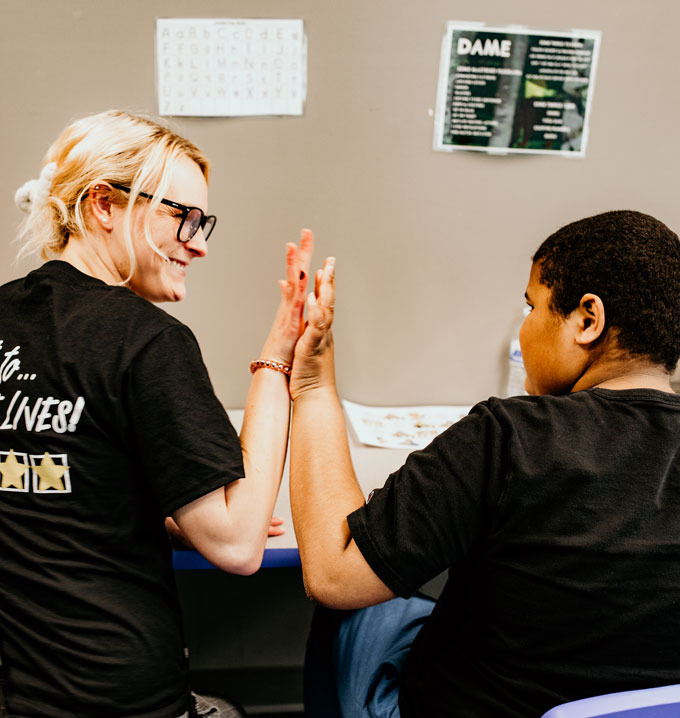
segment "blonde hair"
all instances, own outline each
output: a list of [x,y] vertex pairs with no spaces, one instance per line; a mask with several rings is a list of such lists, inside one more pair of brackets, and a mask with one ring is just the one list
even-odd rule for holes
[[[83,199],[92,185],[100,181],[130,187],[129,194],[113,189],[110,201],[126,205],[124,235],[130,259],[130,278],[134,272],[135,260],[131,232],[131,213],[141,191],[154,195],[149,208],[157,207],[169,184],[171,171],[179,160],[185,156],[197,163],[207,182],[210,166],[203,153],[193,144],[150,118],[121,111],[108,111],[80,119],[66,127],[48,151],[40,181],[45,186],[31,193],[33,201],[24,194],[22,208],[29,212],[20,228],[18,239],[24,244],[18,256],[37,253],[45,260],[59,256],[66,246],[71,235],[76,234],[86,237],[88,230],[83,211]],[[153,242],[149,230],[149,214],[144,225],[146,240],[154,251],[164,256]]]

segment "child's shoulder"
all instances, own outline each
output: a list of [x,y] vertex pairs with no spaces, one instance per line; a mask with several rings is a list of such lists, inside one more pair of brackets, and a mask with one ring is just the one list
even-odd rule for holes
[[647,388],[616,390],[595,387],[559,396],[546,395],[532,396],[520,396],[505,398],[492,397],[474,407],[472,411],[489,412],[502,424],[512,424],[525,423],[532,427],[539,427],[546,423],[569,426],[576,422],[585,422],[589,424],[616,421],[618,415],[624,415],[628,418],[638,415],[648,416],[656,413],[670,411],[676,420],[680,420],[680,395]]

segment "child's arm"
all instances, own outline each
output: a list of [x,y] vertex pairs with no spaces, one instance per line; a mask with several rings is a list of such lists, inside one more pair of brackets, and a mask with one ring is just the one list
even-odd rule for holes
[[334,262],[332,258],[326,260],[323,271],[317,272],[315,294],[308,297],[308,325],[296,348],[290,387],[293,404],[290,483],[293,520],[300,552],[306,589],[312,598],[333,608],[350,609],[374,604],[393,598],[395,594],[377,577],[351,538],[346,519],[347,515],[364,504],[364,497],[355,476],[351,460],[342,408],[335,388],[333,345],[331,330],[334,298]]

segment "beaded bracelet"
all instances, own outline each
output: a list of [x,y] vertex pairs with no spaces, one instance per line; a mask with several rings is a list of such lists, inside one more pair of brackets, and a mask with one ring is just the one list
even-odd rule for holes
[[287,376],[290,376],[292,367],[279,361],[258,359],[250,362],[250,372],[254,374],[259,368],[267,368],[282,372]]

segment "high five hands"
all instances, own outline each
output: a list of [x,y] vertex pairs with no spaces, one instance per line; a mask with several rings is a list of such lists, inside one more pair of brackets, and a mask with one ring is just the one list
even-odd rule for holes
[[307,320],[304,330],[295,347],[293,366],[289,387],[291,398],[295,400],[308,391],[322,387],[335,387],[332,325],[334,313],[335,289],[335,257],[330,257],[325,260],[323,268],[316,271],[314,292],[307,296]]
[[293,400],[307,391],[320,386],[334,385],[333,342],[331,330],[334,308],[334,274],[335,258],[330,257],[325,260],[323,267],[315,272],[314,291],[307,295],[307,322],[304,318],[305,298],[314,240],[311,230],[302,229],[299,244],[291,243],[286,244],[286,280],[279,280],[281,300],[272,326],[262,351],[262,357],[293,366],[289,387],[290,393]]
[[286,280],[279,280],[281,298],[274,321],[262,351],[262,357],[291,365],[293,358],[294,347],[304,330],[304,315],[305,295],[313,247],[313,235],[311,231],[302,229],[299,246],[290,242],[286,246]]
[[[273,325],[264,347],[262,356],[293,365],[288,388],[293,400],[317,387],[328,386],[335,390],[332,327],[334,303],[334,258],[327,258],[322,269],[316,270],[314,288],[307,297],[307,322],[304,318],[305,296],[313,247],[313,233],[307,229],[302,229],[299,246],[293,243],[286,244],[286,280],[279,280],[281,299]],[[284,534],[285,529],[280,518],[273,516],[268,535],[273,536]]]

